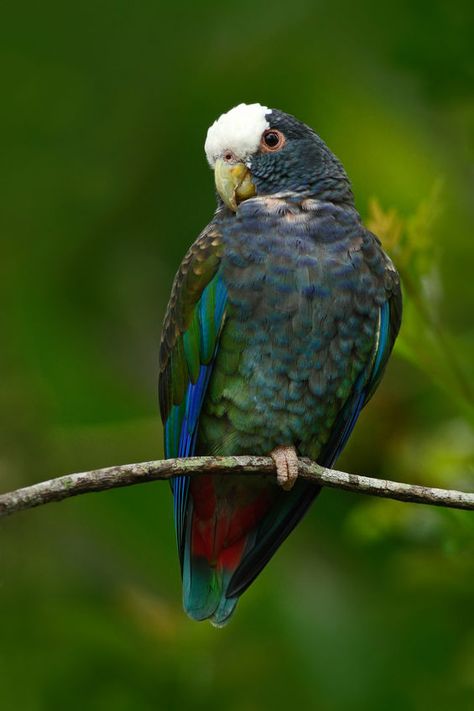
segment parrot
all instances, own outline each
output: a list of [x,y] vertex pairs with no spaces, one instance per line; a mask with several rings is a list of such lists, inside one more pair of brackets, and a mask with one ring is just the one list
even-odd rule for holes
[[313,129],[290,114],[257,103],[241,104],[221,115],[208,130],[204,148],[207,160],[214,173],[217,202],[216,213],[186,254],[175,276],[163,324],[159,355],[159,401],[164,434],[165,457],[256,455],[273,458],[277,478],[233,474],[177,476],[171,480],[176,536],[182,580],[184,610],[190,618],[220,627],[228,623],[240,598],[309,509],[322,487],[298,477],[298,457],[306,457],[330,469],[346,444],[361,411],[378,386],[400,328],[402,304],[399,274],[376,236],[364,226],[355,205],[351,184],[342,164]]

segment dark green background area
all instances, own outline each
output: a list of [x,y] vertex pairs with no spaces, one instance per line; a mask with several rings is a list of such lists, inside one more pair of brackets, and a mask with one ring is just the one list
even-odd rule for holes
[[[432,301],[458,366],[470,382],[456,390],[438,361],[419,351],[415,316],[408,311],[401,338],[380,390],[362,416],[340,466],[350,471],[449,487],[473,488],[474,410],[472,405],[474,218],[474,12],[472,3],[332,1],[133,3],[122,0],[75,3],[28,1],[4,4],[0,29],[1,64],[0,317],[0,489],[4,491],[66,472],[162,457],[161,426],[157,415],[156,378],[159,332],[172,278],[187,247],[210,218],[214,207],[213,180],[202,151],[207,126],[221,113],[240,101],[255,101],[293,113],[314,127],[343,161],[352,179],[358,207],[365,216],[371,199],[409,219],[438,187],[439,216],[429,233],[436,259],[436,292]],[[329,489],[242,600],[232,624],[222,630],[189,621],[183,613],[168,485],[158,483],[79,498],[3,520],[0,525],[0,707],[3,711],[217,709],[417,710],[474,708],[474,515],[376,500]]]

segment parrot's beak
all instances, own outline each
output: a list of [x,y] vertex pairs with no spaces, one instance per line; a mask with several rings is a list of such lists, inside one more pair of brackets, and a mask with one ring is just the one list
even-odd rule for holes
[[241,162],[235,163],[228,163],[221,159],[218,159],[215,164],[215,183],[218,192],[225,204],[234,212],[237,210],[237,205],[244,200],[254,196],[256,192],[255,186],[252,180],[251,174],[247,167]]

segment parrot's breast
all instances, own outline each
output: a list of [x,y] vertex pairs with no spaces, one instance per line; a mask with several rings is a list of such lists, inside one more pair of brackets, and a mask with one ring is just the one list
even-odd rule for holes
[[236,218],[223,225],[224,247],[222,274],[228,293],[227,313],[201,417],[198,444],[199,451],[220,454],[250,453],[267,454],[278,444],[295,444],[300,453],[315,459],[328,438],[336,417],[371,358],[376,338],[379,305],[385,297],[377,265],[370,264],[355,216],[332,206],[309,210],[280,201],[250,200],[241,206]]

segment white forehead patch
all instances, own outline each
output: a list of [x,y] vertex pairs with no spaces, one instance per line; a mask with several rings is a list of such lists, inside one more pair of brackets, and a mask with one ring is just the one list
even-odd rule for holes
[[254,153],[258,147],[262,133],[271,126],[266,117],[272,110],[257,103],[248,105],[243,103],[223,114],[216,120],[208,130],[205,145],[205,150],[208,162],[213,168],[217,158],[227,150],[232,151],[237,158],[244,160]]

